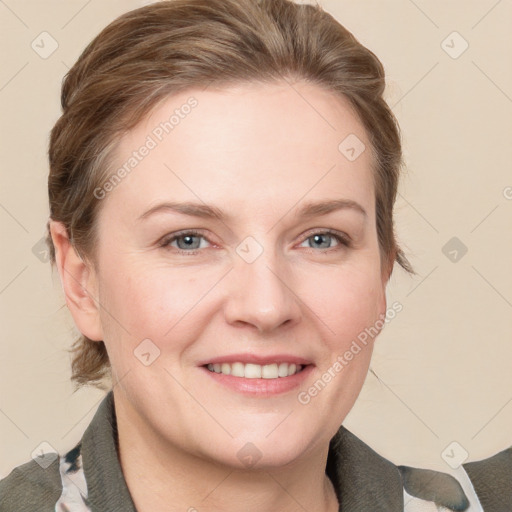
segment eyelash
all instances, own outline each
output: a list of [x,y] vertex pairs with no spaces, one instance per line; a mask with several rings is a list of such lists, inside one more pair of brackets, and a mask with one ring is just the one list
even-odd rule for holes
[[[336,239],[340,245],[348,248],[352,247],[350,237],[337,231],[329,229],[325,229],[310,233],[303,239],[301,243],[317,235],[329,235]],[[196,236],[204,239],[211,243],[204,235],[201,231],[193,230],[190,230],[179,232],[163,239],[159,244],[160,247],[167,250],[171,250],[170,244],[180,238],[187,236]],[[176,248],[173,248],[180,254],[191,256],[197,255],[202,249],[197,249],[188,251]],[[308,247],[315,252],[330,252],[337,249],[335,247],[318,251],[311,247]]]

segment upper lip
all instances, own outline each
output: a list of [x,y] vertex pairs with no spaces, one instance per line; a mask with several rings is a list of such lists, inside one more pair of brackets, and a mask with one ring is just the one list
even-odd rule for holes
[[266,365],[280,363],[291,363],[303,365],[313,364],[310,361],[304,358],[289,354],[260,355],[252,353],[240,353],[238,354],[233,354],[215,357],[199,362],[199,366],[203,366],[208,364],[223,363],[231,363],[240,362],[246,364],[248,363],[262,365]]

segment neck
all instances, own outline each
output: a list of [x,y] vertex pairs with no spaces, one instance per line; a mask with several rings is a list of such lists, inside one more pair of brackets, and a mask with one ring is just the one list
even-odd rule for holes
[[138,512],[166,512],[170,511],[205,512],[239,512],[242,503],[244,512],[315,510],[323,512],[338,512],[339,506],[333,485],[325,472],[328,450],[328,445],[304,459],[280,467],[263,469],[241,469],[228,466],[189,453],[174,444],[162,439],[143,425],[139,418],[133,417],[134,412],[116,404],[120,464],[133,501]]

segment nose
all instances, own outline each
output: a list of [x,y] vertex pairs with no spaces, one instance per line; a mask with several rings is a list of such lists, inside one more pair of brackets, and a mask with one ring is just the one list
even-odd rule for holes
[[232,325],[249,325],[255,328],[261,333],[271,332],[281,326],[287,325],[289,327],[299,322],[301,318],[301,301],[293,287],[290,273],[283,262],[278,262],[276,256],[265,250],[255,261],[249,263],[240,258],[235,263],[234,268],[230,273],[228,290],[229,294],[225,308],[225,316],[228,323]]

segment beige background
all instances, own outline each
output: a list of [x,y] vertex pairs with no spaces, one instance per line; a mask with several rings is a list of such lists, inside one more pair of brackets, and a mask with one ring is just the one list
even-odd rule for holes
[[[467,450],[469,461],[483,458],[512,445],[512,60],[512,0],[322,0],[321,4],[383,60],[388,76],[388,99],[402,126],[407,169],[396,208],[398,235],[419,275],[412,279],[397,267],[388,289],[389,305],[398,300],[404,308],[379,337],[372,367],[381,380],[370,374],[355,408],[344,424],[393,462],[450,471],[441,453],[455,440],[458,444],[450,455],[461,458]],[[1,0],[0,7],[3,64],[0,69],[1,155],[0,223],[2,235],[0,290],[2,342],[0,348],[0,477],[27,460],[42,441],[61,451],[71,448],[91,419],[103,393],[91,388],[72,393],[67,349],[75,329],[64,303],[57,274],[53,276],[39,246],[48,213],[46,190],[48,133],[59,114],[60,82],[87,43],[110,21],[123,12],[149,2],[130,0]],[[58,42],[58,49],[44,60],[30,46],[44,30]],[[467,253],[453,262],[441,250],[453,236],[467,247]],[[466,41],[470,47],[455,59]]]

